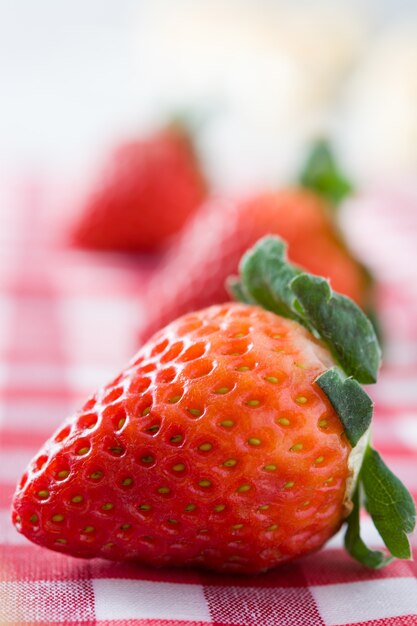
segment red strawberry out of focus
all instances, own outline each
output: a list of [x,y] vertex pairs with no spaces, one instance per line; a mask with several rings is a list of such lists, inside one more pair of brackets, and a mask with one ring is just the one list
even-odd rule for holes
[[206,196],[206,184],[190,137],[180,124],[174,124],[146,138],[121,145],[111,157],[96,189],[92,192],[72,233],[72,244],[87,248],[130,252],[155,250],[166,245],[170,238],[179,231]]
[[228,300],[225,282],[228,276],[236,274],[240,258],[258,239],[268,234],[278,235],[287,241],[289,258],[293,262],[309,272],[329,278],[334,290],[350,297],[365,310],[369,304],[369,279],[363,268],[351,254],[336,228],[327,202],[315,192],[299,188],[295,188],[273,193],[265,193],[244,201],[214,199],[203,206],[195,217],[183,230],[173,245],[162,268],[152,281],[146,298],[146,317],[140,331],[140,340],[145,341],[160,328],[184,313]]
[[342,434],[345,429],[327,397],[314,380],[334,362],[326,347],[297,323],[253,306],[228,303],[181,318],[154,336],[115,380],[100,390],[46,444],[33,461],[21,481],[14,500],[13,520],[18,530],[34,542],[60,552],[86,558],[132,559],[155,566],[198,566],[223,572],[260,572],[319,548],[340,526],[349,511],[348,488],[350,443]]

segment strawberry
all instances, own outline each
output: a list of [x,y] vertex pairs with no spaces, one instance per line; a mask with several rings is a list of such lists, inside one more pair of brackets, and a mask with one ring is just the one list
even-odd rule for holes
[[190,215],[194,212],[206,195],[206,185],[190,138],[182,126],[173,124],[149,137],[121,145],[113,154],[101,181],[88,200],[72,234],[73,243],[86,248],[125,251],[147,251],[164,246],[171,237],[180,230]]
[[190,311],[226,301],[227,293],[224,285],[227,276],[236,272],[241,255],[261,237],[269,233],[281,235],[289,243],[289,256],[293,262],[317,275],[323,275],[329,278],[335,290],[347,295],[361,306],[367,308],[369,304],[369,278],[362,266],[356,261],[343,242],[328,211],[329,206],[323,198],[315,192],[298,187],[274,193],[265,193],[244,201],[235,202],[217,199],[207,203],[181,233],[172,247],[163,266],[151,283],[146,297],[147,313],[139,330],[141,340],[147,340],[154,332],[180,315]]
[[359,536],[359,492],[365,492],[366,505],[392,555],[409,559],[410,551],[407,536],[414,526],[415,510],[410,496],[368,443],[373,404],[358,382],[370,383],[376,379],[380,358],[379,346],[370,322],[348,298],[332,293],[327,281],[302,272],[285,262],[283,242],[268,237],[243,259],[240,279],[231,281],[231,290],[242,302],[216,306],[182,317],[157,333],[136,355],[122,373],[87,401],[81,411],[66,421],[30,464],[15,493],[12,518],[17,529],[36,543],[74,556],[137,560],[150,565],[199,566],[222,572],[260,572],[319,548],[339,528],[349,513],[346,545],[353,556],[371,567],[380,567],[391,559],[383,553],[368,550]]

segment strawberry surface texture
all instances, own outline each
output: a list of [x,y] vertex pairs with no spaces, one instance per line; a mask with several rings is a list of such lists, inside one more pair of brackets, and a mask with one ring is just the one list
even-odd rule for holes
[[330,214],[330,204],[317,193],[299,187],[276,192],[264,193],[245,200],[237,201],[215,198],[206,203],[182,231],[174,243],[162,267],[151,283],[147,297],[146,315],[139,331],[140,340],[144,341],[163,326],[187,312],[223,302],[228,299],[225,283],[228,276],[237,273],[239,261],[244,252],[260,238],[268,234],[279,235],[287,241],[289,258],[300,267],[329,279],[333,289],[348,296],[365,309],[369,307],[372,298],[369,280],[365,271],[349,250],[340,235]]
[[[381,568],[394,558],[411,559],[409,535],[415,527],[416,511],[411,495],[370,444],[373,402],[361,385],[376,382],[382,354],[372,323],[352,300],[333,292],[327,280],[307,273],[287,262],[285,242],[275,237],[265,237],[244,255],[239,266],[239,276],[229,279],[229,290],[240,303],[228,303],[183,316],[154,335],[116,379],[97,392],[46,444],[24,474],[15,494],[12,516],[16,529],[38,544],[76,556],[135,560],[154,566],[197,566],[222,572],[257,573],[317,549],[346,521],[345,545],[351,556],[368,567]],[[361,498],[389,553],[369,549],[360,536],[360,512]]]
[[328,350],[299,324],[256,307],[232,302],[180,318],[153,337],[116,379],[102,389],[48,441],[23,477],[15,497],[13,519],[19,530],[36,543],[76,556],[133,559],[153,565],[198,566],[220,571],[260,572],[319,548],[340,526],[350,507],[347,492],[349,445],[338,415],[314,380],[334,362]]
[[125,143],[114,152],[96,187],[89,197],[73,229],[72,240],[75,245],[95,249],[123,251],[149,251],[163,247],[173,235],[177,233],[206,196],[206,184],[190,137],[180,125],[174,124],[146,138]]

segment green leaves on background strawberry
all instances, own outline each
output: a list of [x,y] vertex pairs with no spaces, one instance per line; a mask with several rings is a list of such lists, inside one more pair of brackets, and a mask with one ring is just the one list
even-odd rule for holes
[[[345,543],[347,549],[352,556],[367,566],[375,568],[384,566],[395,557],[406,559],[412,557],[408,536],[415,528],[416,518],[416,508],[410,494],[398,478],[392,473],[369,443],[369,437],[373,406],[372,401],[359,383],[376,383],[381,357],[381,351],[373,326],[364,314],[351,300],[339,294],[334,294],[326,280],[303,272],[286,261],[286,247],[282,240],[267,236],[243,257],[240,267],[240,279],[232,279],[230,283],[231,290],[237,299],[244,302],[259,304],[271,311],[295,320],[309,329],[312,334],[326,343],[337,364],[317,377],[315,382],[324,391],[344,426],[346,436],[353,448],[366,445],[360,459],[361,465],[353,498],[353,509],[349,517]],[[392,557],[368,549],[360,538],[359,517],[360,502],[363,497],[366,508]]]
[[336,207],[348,196],[352,193],[353,189],[352,183],[347,179],[339,167],[327,141],[323,140],[318,140],[313,146],[306,160],[299,177],[299,182],[303,188],[314,190],[322,197],[327,199],[332,207]]
[[[302,188],[313,191],[319,197],[327,201],[327,210],[335,214],[341,203],[355,191],[352,183],[340,167],[328,142],[324,139],[319,139],[312,145],[298,178],[297,182]],[[361,302],[355,300],[364,310],[371,321],[377,333],[379,340],[383,341],[383,334],[380,324],[378,313],[375,307],[374,295],[375,289],[375,280],[369,268],[357,260],[357,264],[363,279],[364,291],[368,293],[368,299]],[[336,237],[338,228],[336,216],[332,214],[331,218]],[[333,285],[337,290],[352,298],[351,295]],[[341,242],[343,239],[342,234],[338,233]]]

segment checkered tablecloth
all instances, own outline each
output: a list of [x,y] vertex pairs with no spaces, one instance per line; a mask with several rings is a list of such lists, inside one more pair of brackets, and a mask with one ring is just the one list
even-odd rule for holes
[[[16,532],[9,521],[10,502],[16,481],[41,443],[90,391],[117,371],[135,350],[135,330],[147,306],[140,298],[153,267],[151,261],[99,255],[67,249],[58,243],[50,215],[59,216],[61,206],[49,206],[37,185],[28,185],[23,189],[1,192],[0,208],[0,625],[28,625],[199,626],[306,626],[360,624],[391,626],[417,624],[417,565],[412,562],[396,562],[380,572],[369,571],[352,561],[342,550],[342,536],[336,536],[323,551],[258,577],[227,577],[192,571],[153,570],[131,564],[79,560],[36,547]],[[417,497],[417,193],[410,191],[355,202],[350,209],[350,227],[355,243],[378,275],[382,316],[386,337],[385,365],[378,385],[370,390],[376,402],[374,440],[387,461]],[[371,545],[380,545],[379,537],[366,517],[363,521],[364,537]]]

